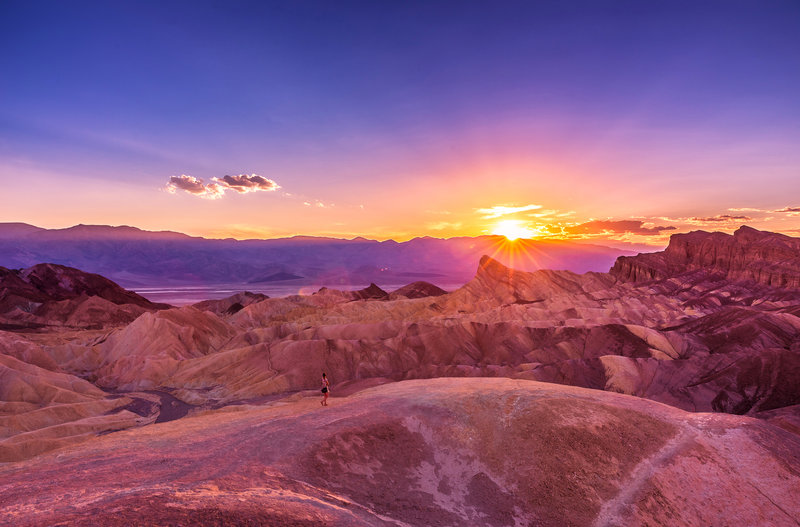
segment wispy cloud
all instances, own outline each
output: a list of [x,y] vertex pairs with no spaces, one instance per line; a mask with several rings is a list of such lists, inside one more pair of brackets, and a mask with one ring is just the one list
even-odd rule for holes
[[761,209],[757,208],[747,207],[742,207],[740,208],[728,208],[727,210],[730,212],[771,212],[768,210]]
[[748,216],[739,215],[737,216],[724,214],[711,217],[695,217],[691,218],[691,222],[698,223],[723,223],[728,222],[749,221],[753,219]]
[[251,192],[264,191],[270,192],[281,188],[275,181],[255,174],[249,175],[244,174],[235,176],[226,175],[221,178],[213,177],[211,183],[206,184],[202,179],[185,174],[180,176],[172,176],[164,189],[173,194],[180,190],[204,199],[218,199],[223,197],[226,191],[230,190],[242,194]]
[[649,226],[644,221],[634,220],[595,220],[576,225],[564,227],[564,231],[570,234],[597,234],[628,233],[642,235],[658,235],[665,231],[670,231],[678,229],[674,226]]
[[446,222],[442,221],[442,222],[429,223],[427,226],[428,229],[433,230],[444,230],[448,229],[453,230],[459,230],[462,226],[462,222]]
[[773,211],[771,212],[782,213],[787,213],[790,215],[794,216],[800,214],[800,207],[788,207],[788,206],[778,210]]
[[534,212],[528,213],[526,216],[534,218],[546,218],[557,217],[559,211],[551,209],[541,209]]
[[542,205],[528,204],[530,205],[518,206],[512,206],[500,205],[489,208],[482,208],[476,209],[476,213],[481,214],[484,219],[489,219],[501,217],[507,215],[533,210],[537,210],[542,208]]
[[[336,205],[333,203],[325,203],[319,200],[314,200],[312,201],[303,201],[303,205],[307,207],[328,208],[334,207]],[[359,205],[358,209],[359,208],[363,210],[363,205]]]

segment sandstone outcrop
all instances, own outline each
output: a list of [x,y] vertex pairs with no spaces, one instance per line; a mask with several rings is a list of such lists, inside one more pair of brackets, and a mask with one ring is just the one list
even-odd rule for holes
[[732,236],[718,232],[711,233],[703,231],[672,235],[667,249],[662,252],[619,257],[610,273],[626,281],[641,281],[665,279],[687,271],[702,269],[708,273],[719,274],[730,280],[749,281],[775,287],[800,289],[800,239],[794,238],[780,234],[761,231],[742,225]]

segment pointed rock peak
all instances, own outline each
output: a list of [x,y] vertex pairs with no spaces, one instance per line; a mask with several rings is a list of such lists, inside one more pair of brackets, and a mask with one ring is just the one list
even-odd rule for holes
[[480,260],[477,275],[484,274],[495,275],[500,274],[505,275],[510,274],[514,271],[511,268],[507,267],[498,261],[487,255],[483,255]]
[[385,298],[389,294],[374,283],[371,283],[368,287],[356,292],[357,296],[364,299],[376,298]]
[[736,240],[740,242],[746,242],[773,238],[771,239],[783,238],[784,236],[779,234],[766,231],[761,231],[745,225],[742,225],[735,231],[733,235]]
[[762,233],[765,231],[760,231],[754,228],[750,227],[746,225],[741,225],[734,233],[734,235],[740,235],[748,233]]
[[403,297],[408,298],[420,298],[434,296],[440,296],[448,293],[446,291],[431,283],[423,281],[417,281],[402,287],[394,291],[390,295],[391,299]]

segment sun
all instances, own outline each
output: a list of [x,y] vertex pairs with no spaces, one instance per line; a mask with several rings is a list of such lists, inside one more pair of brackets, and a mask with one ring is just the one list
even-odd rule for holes
[[501,235],[512,241],[521,238],[530,238],[536,234],[535,231],[523,225],[523,222],[519,220],[504,220],[497,223],[491,234]]

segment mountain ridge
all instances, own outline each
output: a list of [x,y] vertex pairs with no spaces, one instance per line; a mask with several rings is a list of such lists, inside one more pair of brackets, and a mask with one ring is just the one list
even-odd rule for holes
[[446,239],[421,237],[403,242],[370,240],[358,237],[352,239],[322,238],[304,236],[259,240],[209,239],[168,231],[152,232],[126,226],[120,227],[80,225],[64,229],[48,230],[22,224],[0,224],[0,265],[10,268],[23,268],[42,262],[51,262],[103,275],[127,287],[172,284],[194,285],[246,283],[273,276],[288,278],[319,286],[364,286],[373,282],[380,285],[405,284],[409,276],[436,278],[440,286],[466,282],[472,277],[474,262],[483,254],[493,254],[522,269],[563,268],[579,272],[608,269],[618,256],[634,253],[598,245],[559,241],[507,240],[502,236],[456,237]]

